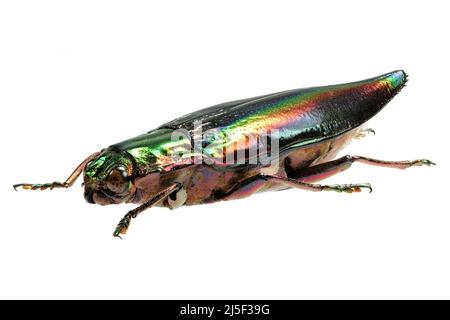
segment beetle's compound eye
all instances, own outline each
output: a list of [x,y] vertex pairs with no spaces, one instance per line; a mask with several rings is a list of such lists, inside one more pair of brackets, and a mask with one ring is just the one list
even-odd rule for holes
[[108,189],[116,194],[122,194],[129,190],[130,182],[128,178],[128,173],[125,167],[121,166],[117,166],[112,169],[108,175],[106,179],[106,185]]
[[181,206],[186,202],[187,198],[187,193],[185,189],[183,188],[181,188],[181,189],[175,192],[170,194],[167,200],[168,207],[171,209],[175,209]]

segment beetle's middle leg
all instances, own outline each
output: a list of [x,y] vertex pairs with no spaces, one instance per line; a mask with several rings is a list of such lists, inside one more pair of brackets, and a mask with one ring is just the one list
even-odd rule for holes
[[422,159],[409,161],[389,161],[381,160],[360,156],[351,156],[347,155],[335,160],[298,170],[287,168],[288,177],[306,182],[312,182],[324,179],[341,172],[351,167],[354,162],[359,162],[371,165],[391,168],[404,169],[414,166],[421,166],[425,165],[428,166],[436,164],[431,161],[426,159]]
[[287,177],[282,177],[271,175],[259,174],[241,182],[228,192],[215,199],[221,200],[231,200],[243,198],[262,190],[274,182],[283,186],[301,189],[311,191],[331,191],[351,193],[355,192],[359,192],[363,189],[368,189],[371,193],[372,189],[370,183],[350,184],[345,184],[323,185],[304,182],[300,180]]

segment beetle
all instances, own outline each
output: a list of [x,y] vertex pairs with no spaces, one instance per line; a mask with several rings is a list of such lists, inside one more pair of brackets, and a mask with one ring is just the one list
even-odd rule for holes
[[424,159],[409,161],[388,161],[359,156],[345,156],[335,159],[338,152],[352,140],[374,131],[370,129],[363,129],[363,125],[383,108],[406,84],[407,76],[404,71],[399,70],[362,81],[343,84],[292,90],[224,103],[182,116],[142,135],[110,146],[91,155],[80,164],[66,181],[41,184],[16,184],[14,188],[37,190],[71,187],[79,176],[84,172],[84,198],[90,203],[105,205],[129,202],[139,205],[124,216],[115,229],[113,235],[119,237],[127,232],[131,220],[144,210],[156,205],[174,209],[184,205],[204,204],[224,200],[240,199],[260,192],[293,188],[315,191],[359,192],[363,189],[373,190],[369,183],[322,185],[315,182],[348,169],[355,162],[378,166],[403,169],[414,166],[433,165],[432,161]]

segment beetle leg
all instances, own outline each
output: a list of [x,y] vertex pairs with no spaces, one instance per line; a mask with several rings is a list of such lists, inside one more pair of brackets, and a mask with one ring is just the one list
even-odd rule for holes
[[113,234],[116,237],[120,238],[120,234],[125,234],[131,222],[131,220],[135,218],[143,211],[166,199],[168,197],[174,192],[176,192],[182,188],[182,184],[176,183],[161,191],[144,203],[138,207],[128,212],[122,219],[118,224]]
[[393,168],[404,169],[414,166],[428,166],[435,165],[435,163],[429,160],[425,159],[421,159],[409,161],[388,161],[375,159],[361,156],[348,156],[352,162],[356,161],[371,165],[378,166]]
[[55,188],[68,188],[72,186],[77,179],[81,174],[86,166],[90,161],[95,159],[101,152],[96,152],[87,158],[79,165],[76,168],[70,176],[63,182],[56,182],[40,184],[17,184],[13,185],[15,190],[20,187],[26,190],[39,190],[37,189],[44,190],[49,189],[51,190]]
[[429,160],[424,159],[409,161],[391,161],[379,160],[361,156],[351,156],[347,155],[338,159],[320,164],[297,171],[293,170],[289,170],[289,178],[298,179],[304,182],[312,182],[322,180],[345,170],[349,168],[355,162],[359,162],[371,165],[392,168],[405,169],[414,166],[420,166],[424,165],[428,166],[436,164]]
[[375,135],[375,131],[371,128],[366,128],[368,129],[363,129],[359,130],[357,134],[353,137],[356,139],[360,139],[365,137],[369,134]]
[[342,184],[324,185],[308,183],[297,179],[288,178],[271,175],[261,175],[262,178],[266,180],[280,183],[286,186],[310,191],[331,191],[351,193],[356,192],[360,192],[364,188],[365,188],[372,192],[372,188],[369,183],[347,184]]
[[363,188],[368,189],[371,193],[372,189],[370,183],[350,184],[345,184],[323,185],[304,182],[298,179],[284,177],[280,177],[272,175],[257,175],[239,183],[239,184],[230,191],[218,198],[222,200],[231,200],[244,198],[259,191],[267,186],[269,182],[275,182],[288,187],[296,188],[311,191],[331,191],[351,193],[356,192],[360,192]]

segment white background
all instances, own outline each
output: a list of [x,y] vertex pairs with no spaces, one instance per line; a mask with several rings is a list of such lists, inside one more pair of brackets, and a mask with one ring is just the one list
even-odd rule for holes
[[[412,2],[376,1],[370,4],[359,1],[270,1],[190,1],[151,2],[126,1],[2,1],[0,8],[0,112],[1,116],[0,255],[0,298],[277,298],[450,298],[450,219],[448,207],[449,72],[448,9],[445,1],[428,1],[422,5]],[[399,170],[378,168],[357,164],[343,174],[329,179],[327,183],[372,182],[375,191],[371,194],[314,193],[296,190],[254,196],[245,200],[169,210],[157,208],[141,214],[122,241],[111,236],[115,225],[132,205],[101,207],[85,203],[79,181],[72,189],[41,192],[14,191],[11,185],[20,182],[46,182],[64,179],[84,157],[108,145],[145,132],[177,116],[220,102],[301,87],[357,81],[398,69],[405,69],[409,75],[409,85],[368,125],[376,130],[376,136],[355,141],[343,152],[391,160],[430,158],[439,166]]]

